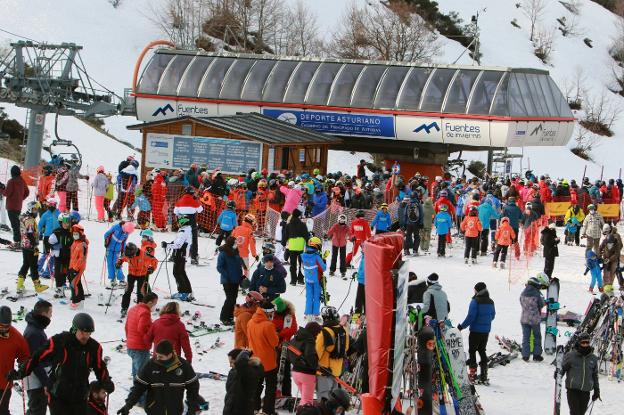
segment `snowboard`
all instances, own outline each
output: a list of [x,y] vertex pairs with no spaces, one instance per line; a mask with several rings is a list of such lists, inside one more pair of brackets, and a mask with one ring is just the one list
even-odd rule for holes
[[477,415],[481,413],[476,409],[481,407],[473,391],[473,387],[470,382],[466,367],[466,357],[461,332],[456,328],[448,328],[444,334],[444,340],[451,367],[454,373],[462,395],[459,399],[459,412],[463,415]]
[[544,341],[544,352],[550,356],[556,352],[558,332],[557,324],[558,316],[558,311],[560,307],[559,300],[559,296],[560,284],[558,278],[551,278],[547,291],[546,299],[547,313]]

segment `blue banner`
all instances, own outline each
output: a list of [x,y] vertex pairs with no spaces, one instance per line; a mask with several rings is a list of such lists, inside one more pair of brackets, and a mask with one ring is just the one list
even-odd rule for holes
[[264,115],[284,121],[320,132],[335,135],[351,135],[390,138],[395,138],[394,117],[390,116],[367,115],[363,114],[309,111],[281,109],[263,109]]

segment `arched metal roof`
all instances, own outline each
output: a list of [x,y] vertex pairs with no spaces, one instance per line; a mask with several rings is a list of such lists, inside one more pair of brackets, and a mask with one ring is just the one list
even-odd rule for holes
[[375,109],[418,112],[514,117],[565,118],[573,117],[567,102],[547,71],[518,68],[497,68],[466,66],[421,65],[392,62],[331,60],[236,54],[214,54],[162,49],[156,51],[144,69],[136,90],[138,96],[142,95],[245,102],[253,102],[266,105],[283,103],[361,109]]

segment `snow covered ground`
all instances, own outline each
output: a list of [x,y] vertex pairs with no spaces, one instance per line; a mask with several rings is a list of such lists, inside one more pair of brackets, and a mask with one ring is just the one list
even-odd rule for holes
[[[494,339],[494,333],[521,340],[519,320],[520,307],[518,298],[527,276],[538,272],[543,262],[537,255],[528,270],[520,273],[523,279],[514,278],[515,283],[509,284],[509,272],[490,268],[491,257],[481,259],[479,265],[467,266],[462,263],[463,246],[455,245],[450,258],[442,259],[426,256],[408,259],[409,267],[422,279],[432,272],[437,272],[451,302],[451,318],[456,324],[464,318],[475,282],[485,281],[497,308],[497,314],[489,344],[490,354],[499,349]],[[509,366],[493,368],[490,373],[491,387],[477,386],[483,406],[488,414],[550,414],[553,401],[553,369],[548,358],[542,363],[525,363],[517,358]],[[96,321],[95,339],[102,341],[121,340],[124,336],[123,324],[119,323],[120,299],[116,299],[106,316],[104,307],[97,306],[97,293],[110,294],[102,285],[104,247],[102,236],[108,225],[89,221],[83,221],[90,244],[88,263],[86,271],[87,291],[93,295],[85,301],[85,311],[93,315]],[[591,297],[587,290],[587,278],[583,276],[583,248],[562,246],[554,274],[561,279],[561,304],[570,310],[583,313]],[[215,305],[215,309],[183,304],[182,309],[193,313],[197,310],[202,313],[202,319],[208,323],[218,322],[218,314],[224,298],[215,267],[216,263],[212,261],[206,266],[197,267],[188,265],[187,270],[197,297],[207,303]],[[116,342],[103,344],[104,354],[111,357],[110,371],[117,388],[110,398],[110,413],[115,413],[122,405],[131,385],[129,356],[115,351]],[[210,370],[228,373],[227,354],[233,344],[233,333],[207,335],[198,339],[206,349],[219,337],[225,342],[224,346],[201,356],[194,354],[193,365],[196,371],[203,372]],[[620,385],[601,376],[602,402],[597,402],[594,414],[615,414],[620,412]],[[329,278],[328,288],[331,293],[331,304],[337,307],[347,297],[341,312],[348,312],[355,300],[355,286],[338,278]],[[201,393],[210,403],[209,414],[221,414],[225,387],[225,382],[212,380],[201,380]],[[13,289],[17,270],[21,263],[21,254],[0,249],[0,274],[4,276],[0,287],[7,286]],[[51,325],[47,330],[48,336],[69,328],[74,312],[54,300],[55,307]],[[302,319],[305,295],[301,287],[288,287],[285,297],[297,305],[297,318]],[[214,249],[214,239],[199,238],[199,252],[204,261]],[[155,285],[157,292],[163,296],[168,293],[166,272],[163,268]],[[22,413],[22,403],[19,395],[14,394],[10,405],[14,413]],[[31,308],[35,299],[24,299],[17,303],[8,303],[15,310],[20,304]],[[171,241],[174,234],[156,234],[156,241]],[[140,236],[136,233],[129,238],[138,244]],[[25,327],[25,322],[15,324],[22,331]],[[156,255],[163,258],[163,251],[159,248]],[[26,281],[27,289],[32,290],[31,281]],[[564,402],[562,414],[569,413]],[[144,413],[139,409],[133,409],[134,414]],[[464,338],[466,345],[468,333],[464,332]],[[161,299],[160,306],[167,300]]]

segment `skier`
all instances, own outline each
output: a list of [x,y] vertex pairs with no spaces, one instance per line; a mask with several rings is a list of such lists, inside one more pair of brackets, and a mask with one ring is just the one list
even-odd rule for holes
[[238,305],[236,305],[234,311],[235,320],[234,333],[235,331],[234,347],[238,349],[247,348],[249,346],[247,334],[247,325],[248,323],[255,313],[259,305],[264,299],[262,295],[256,291],[249,291],[245,298],[245,303]]
[[166,250],[169,246],[172,250],[173,261],[174,263],[173,274],[177,287],[177,293],[172,295],[172,299],[177,299],[183,301],[192,301],[194,298],[192,294],[192,287],[187,275],[185,268],[187,251],[188,247],[192,242],[192,233],[189,219],[186,217],[182,217],[177,220],[179,227],[176,238],[173,242],[168,243],[162,240],[161,245]]
[[286,276],[286,272],[284,268],[275,266],[275,260],[273,254],[268,254],[263,256],[262,262],[255,271],[251,279],[250,290],[257,291],[266,298],[271,301],[277,298],[286,291],[286,284],[285,280]]
[[[281,350],[285,343],[283,342],[289,342],[298,329],[294,305],[281,297],[277,297],[272,301],[275,307],[275,313],[273,316],[272,322],[275,326],[280,342],[276,350]],[[291,368],[288,359],[281,363],[281,352],[277,357],[278,370],[282,373],[281,396],[292,396],[291,391]]]
[[[274,305],[269,301],[265,299],[260,305],[256,312],[247,325],[247,333],[250,347],[254,355],[260,359],[264,370],[261,381],[256,392],[255,409],[259,411],[261,408],[264,413],[271,415],[275,413],[275,403],[277,380],[277,359],[276,348],[279,343],[279,339],[275,326],[271,323],[275,310]],[[264,399],[261,404],[262,384],[265,383],[264,392]],[[246,392],[252,394],[252,389]]]
[[[144,340],[144,336],[150,329],[152,325],[151,313],[157,305],[159,297],[155,292],[149,292],[139,302],[128,311],[127,318],[125,324],[125,329],[127,352],[132,361],[132,377],[134,379],[144,365],[150,358],[150,344]],[[139,402],[144,408],[145,398],[141,397]]]
[[303,266],[306,289],[306,303],[304,315],[307,321],[318,319],[320,312],[320,306],[321,296],[325,295],[321,284],[323,284],[323,273],[326,269],[326,265],[319,252],[321,248],[321,240],[317,237],[313,237],[308,240],[308,246],[305,252],[301,254],[301,258]]
[[486,351],[487,342],[491,328],[491,324],[496,315],[494,302],[491,299],[486,284],[482,282],[478,282],[474,287],[474,295],[470,303],[468,313],[463,322],[456,327],[460,330],[466,328],[470,328],[469,341],[469,357],[468,361],[469,371],[469,376],[472,380],[476,379],[477,362],[476,361],[476,353],[478,352],[480,357],[480,361],[479,365],[480,369],[479,382],[485,384],[489,384],[488,375],[488,359]]
[[55,190],[58,196],[59,200],[59,207],[60,211],[64,213],[68,211],[67,206],[67,200],[66,185],[68,180],[70,163],[67,161],[63,160],[56,170],[55,183]]
[[301,357],[296,356],[291,352],[288,353],[289,360],[292,365],[292,376],[297,388],[301,393],[301,400],[299,404],[300,407],[313,403],[314,391],[316,383],[316,374],[318,366],[318,356],[316,352],[316,339],[323,328],[316,322],[308,322],[305,327],[299,328],[290,344],[302,353]]
[[104,235],[104,245],[106,249],[106,260],[108,272],[108,277],[111,288],[112,288],[118,284],[125,285],[125,277],[121,269],[117,267],[117,262],[123,250],[124,252],[126,242],[129,236],[135,229],[135,224],[132,222],[128,222],[120,221],[109,229]]
[[483,226],[479,219],[478,213],[478,208],[472,205],[469,209],[469,214],[464,219],[461,224],[461,229],[465,236],[465,244],[464,259],[466,264],[467,264],[472,251],[472,264],[476,264],[476,259],[479,248],[479,238],[483,230]]
[[54,230],[50,236],[48,241],[52,248],[52,252],[54,256],[54,275],[56,287],[54,297],[59,298],[65,297],[63,289],[68,273],[71,254],[71,246],[73,243],[73,238],[70,226],[70,219],[69,215],[65,213],[61,213],[58,217],[58,222],[60,223],[60,227]]
[[544,272],[548,277],[552,277],[553,272],[555,263],[555,258],[559,255],[557,246],[560,241],[557,236],[556,229],[556,225],[554,222],[545,227],[541,232],[541,244],[543,245],[544,267]]
[[0,414],[10,414],[9,407],[12,390],[13,381],[19,377],[13,376],[15,360],[22,362],[26,361],[30,355],[29,346],[26,339],[22,335],[12,324],[13,315],[11,309],[7,306],[0,306],[0,349],[2,353],[0,356],[0,391],[2,398],[0,401]]
[[437,253],[438,257],[446,257],[446,247],[447,235],[450,233],[453,222],[452,216],[448,213],[446,204],[440,205],[440,210],[436,215],[434,221],[435,226],[438,237]]
[[256,396],[255,392],[261,384],[264,372],[260,359],[251,355],[251,351],[240,348],[235,348],[228,353],[228,357],[230,365],[230,370],[227,377],[225,398],[224,403],[223,415],[254,415],[254,411]]
[[[31,351],[35,351],[44,346],[48,339],[44,330],[48,327],[51,321],[52,311],[52,304],[44,300],[39,300],[25,318],[27,325],[23,335],[26,340]],[[47,410],[47,398],[45,389],[49,381],[47,369],[42,366],[34,369],[33,373],[26,378],[24,384],[28,397],[28,415],[45,415]]]
[[420,235],[419,231],[423,226],[424,215],[423,208],[419,200],[416,192],[412,192],[406,211],[404,219],[406,228],[406,239],[404,247],[404,255],[410,255],[410,247],[413,251],[413,254],[417,256],[420,245]]
[[246,267],[249,268],[249,255],[253,256],[256,261],[260,260],[256,250],[256,241],[253,234],[255,229],[256,220],[254,214],[246,214],[241,225],[237,226],[232,232],[232,237],[235,238],[237,247],[240,255]]
[[496,244],[492,265],[495,269],[496,268],[500,257],[500,268],[504,270],[509,246],[512,245],[516,238],[516,233],[509,223],[509,218],[503,217],[500,222],[499,228],[497,229],[495,236]]
[[292,214],[299,204],[303,196],[303,191],[295,186],[295,182],[291,180],[287,186],[282,185],[279,189],[284,196],[285,200],[282,210]]
[[71,253],[68,273],[67,274],[70,283],[71,293],[71,301],[70,306],[74,311],[80,307],[80,303],[84,300],[84,292],[81,280],[87,264],[88,246],[89,242],[84,233],[83,227],[78,224],[72,225],[72,234],[73,242],[71,246]]
[[544,273],[540,273],[535,277],[529,278],[525,288],[521,294],[520,299],[520,303],[522,308],[521,323],[523,336],[521,353],[523,361],[528,362],[530,355],[530,342],[531,334],[533,334],[533,360],[539,362],[543,361],[542,352],[542,343],[540,326],[541,320],[541,310],[545,305],[545,301],[540,291],[541,287],[548,286],[549,282],[548,278]]
[[351,238],[350,227],[346,224],[347,218],[345,214],[340,214],[338,217],[338,222],[331,226],[326,236],[332,240],[332,253],[330,269],[330,276],[334,276],[335,274],[338,257],[340,255],[340,272],[343,279],[345,278],[347,265],[346,262],[346,249],[347,241]]
[[141,229],[146,229],[150,224],[150,219],[152,208],[151,204],[149,200],[149,195],[144,192],[143,188],[147,189],[149,182],[143,185],[136,188],[135,193],[135,198],[134,202],[130,208],[133,211],[138,208],[138,214],[136,220],[137,223]]
[[522,217],[522,212],[516,203],[516,197],[509,197],[505,206],[503,210],[502,216],[507,217],[510,225],[514,231],[517,238],[519,235],[519,228],[520,220]]
[[345,327],[340,325],[340,317],[338,312],[335,307],[327,306],[322,309],[323,326],[322,331],[316,338],[316,349],[319,366],[330,370],[333,376],[322,372],[317,378],[316,389],[317,398],[320,400],[329,398],[332,391],[339,389],[338,384],[335,379],[342,374],[344,359],[349,348],[350,339]]
[[79,211],[78,200],[78,193],[79,189],[78,180],[81,179],[89,180],[89,176],[80,174],[80,167],[77,163],[69,164],[68,175],[66,185],[66,210],[68,211],[72,210],[75,211]]
[[312,217],[319,215],[327,209],[328,202],[327,193],[323,191],[323,187],[321,184],[317,184],[314,189],[314,192],[311,198],[312,208],[310,213]]
[[124,318],[128,309],[132,292],[136,283],[136,295],[137,303],[141,302],[144,295],[151,291],[148,282],[149,277],[158,266],[158,261],[154,256],[154,252],[156,245],[153,240],[153,232],[148,229],[141,231],[142,240],[140,250],[134,243],[128,243],[124,251],[124,255],[116,262],[119,267],[126,261],[128,264],[128,274],[127,285],[122,298],[121,311],[121,317]]
[[88,404],[87,408],[86,415],[108,415],[107,403],[108,399],[108,394],[102,383],[98,381],[92,381],[89,385],[89,395],[87,404]]
[[52,367],[48,389],[48,403],[51,415],[82,415],[86,412],[89,387],[89,377],[91,370],[95,373],[97,380],[101,382],[102,386],[109,394],[113,392],[115,388],[110,378],[106,364],[102,359],[102,346],[90,336],[95,330],[95,325],[91,316],[85,313],[79,313],[74,316],[70,330],[55,335],[47,341],[44,347],[33,353],[28,361],[21,364],[18,371],[12,371],[8,378],[10,380],[20,379],[28,375],[41,365]]
[[601,233],[602,228],[605,224],[602,216],[597,211],[595,205],[591,204],[587,206],[588,213],[583,221],[583,224],[581,228],[581,239],[587,239],[586,251],[592,249],[596,252],[599,252]]
[[599,377],[598,375],[599,363],[598,358],[593,352],[594,348],[590,346],[590,335],[585,332],[581,332],[578,336],[573,350],[568,351],[563,358],[562,369],[562,376],[566,374],[566,381],[567,399],[570,411],[570,415],[582,415],[586,413],[588,407],[590,396],[590,392],[594,390],[590,400],[595,401],[600,399]]
[[112,181],[112,175],[110,172],[105,174],[108,180],[108,183],[106,188],[106,192],[104,197],[103,204],[105,210],[107,214],[108,220],[109,223],[113,221],[114,213],[111,208],[110,205],[114,197],[115,187]]
[[99,166],[96,170],[96,175],[92,182],[91,186],[93,190],[93,194],[95,199],[95,205],[97,213],[97,218],[98,222],[103,222],[105,210],[104,209],[104,198],[105,198],[109,181],[106,175],[104,166]]
[[435,211],[434,213],[433,203],[431,198],[427,197],[423,203],[423,220],[422,227],[420,230],[420,242],[424,253],[427,254],[429,253],[429,248],[431,240],[431,232]]
[[157,344],[154,357],[146,363],[134,379],[133,386],[128,395],[125,404],[116,414],[121,415],[129,415],[131,408],[138,403],[141,397],[146,393],[146,401],[145,412],[149,415],[182,415],[184,411],[184,393],[186,389],[186,401],[189,414],[197,414],[202,408],[201,402],[205,402],[199,394],[199,381],[190,363],[178,356],[174,351],[172,343],[167,340],[162,340]]
[[351,252],[347,255],[346,259],[346,263],[348,267],[350,266],[354,256],[356,255],[359,247],[367,240],[371,237],[371,231],[370,226],[368,222],[365,218],[365,212],[362,210],[358,210],[356,213],[356,219],[352,221],[350,230],[352,236],[351,240],[353,244]]
[[492,201],[492,197],[486,197],[478,207],[478,216],[483,228],[480,234],[480,256],[486,256],[489,243],[489,237],[491,225],[492,221],[496,221],[499,217],[498,213],[494,206],[494,202]]
[[220,283],[222,284],[225,294],[225,299],[221,309],[220,318],[221,323],[227,326],[234,326],[234,310],[239,287],[247,272],[247,268],[242,258],[240,257],[235,238],[232,235],[225,238],[225,244],[217,249],[220,251],[217,259],[217,270],[220,274]]
[[215,245],[218,247],[220,246],[222,241],[229,236],[237,225],[237,216],[235,211],[236,205],[234,201],[231,200],[226,203],[226,209],[222,211],[219,215],[217,219],[217,225],[219,226],[220,230],[219,234],[216,239]]
[[[45,212],[41,216],[38,225],[38,233],[43,236],[43,251],[44,255],[39,255],[38,268],[41,278],[50,278],[53,272],[49,272],[53,269],[53,258],[51,254],[52,249],[49,240],[50,235],[60,226],[58,219],[60,212],[57,208],[56,200],[52,199],[47,199]],[[44,268],[45,261],[48,261],[48,266]]]
[[167,340],[172,343],[176,356],[181,356],[181,352],[184,351],[185,360],[192,364],[193,353],[190,344],[189,336],[184,324],[180,318],[180,307],[178,302],[168,302],[160,311],[159,318],[153,322],[150,328],[144,335],[143,339],[149,346],[153,343],[155,347],[163,340]]
[[[580,231],[581,225],[585,218],[585,214],[578,204],[574,203],[570,207],[566,212],[564,219],[564,223],[566,224],[566,240],[571,242],[574,238],[575,245],[579,247],[580,239]],[[568,230],[568,223],[576,229],[572,230],[573,229]]]
[[184,190],[184,194],[176,201],[173,213],[179,217],[184,216],[188,219],[191,230],[192,243],[190,245],[190,249],[191,265],[198,265],[198,236],[197,215],[203,211],[203,207],[202,205],[195,195],[195,189],[191,186],[187,186]]
[[301,220],[301,211],[297,209],[294,209],[287,223],[284,238],[287,242],[288,252],[288,258],[290,266],[290,277],[291,275],[290,285],[304,284],[303,277],[299,275],[299,269],[301,266],[302,260],[301,255],[303,252],[310,237],[309,231],[306,226]]
[[442,323],[448,318],[448,314],[450,311],[450,304],[446,293],[442,289],[442,287],[439,282],[439,277],[437,273],[431,273],[427,279],[427,289],[423,295],[423,306],[421,310],[423,315],[427,315],[436,320]]
[[16,293],[20,295],[26,290],[24,285],[27,271],[30,271],[30,275],[36,292],[40,293],[48,289],[48,285],[42,285],[39,279],[37,261],[39,253],[38,244],[39,238],[37,229],[36,217],[38,213],[38,202],[32,202],[28,203],[25,213],[20,218],[21,239],[20,244],[22,251],[23,262],[18,274]]
[[134,202],[134,191],[138,181],[138,175],[137,171],[138,163],[136,160],[130,160],[128,165],[118,172],[116,187],[118,195],[112,209],[115,213],[118,219],[122,220],[123,209],[127,207],[128,220],[133,220],[133,213],[130,207]]
[[315,403],[311,403],[301,407],[297,412],[297,415],[324,415],[345,414],[351,407],[350,397],[348,393],[341,389],[334,389],[329,395],[328,399]]
[[599,292],[603,292],[603,281],[601,273],[601,265],[602,261],[593,250],[586,250],[586,267],[585,271],[583,275],[586,275],[589,271],[591,274],[591,280],[589,290],[589,292],[593,293],[594,285],[597,285]]
[[392,221],[390,213],[388,211],[388,203],[382,203],[380,209],[371,223],[370,227],[375,230],[375,234],[380,234],[389,231],[391,224],[392,226]]

